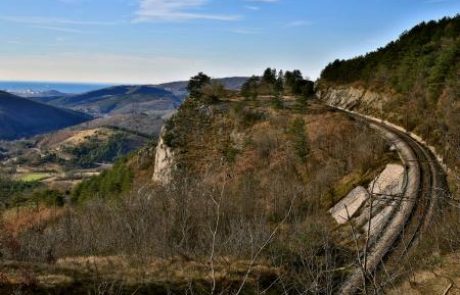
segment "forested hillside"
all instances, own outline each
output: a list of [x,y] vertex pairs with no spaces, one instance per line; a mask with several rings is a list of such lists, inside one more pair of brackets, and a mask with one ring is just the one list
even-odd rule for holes
[[[460,16],[422,23],[408,31],[404,32],[399,39],[374,52],[348,60],[337,60],[328,65],[322,73],[319,85],[320,95],[327,100],[334,96],[342,102],[346,101],[344,88],[365,91],[363,92],[355,91],[356,98],[354,102],[347,101],[346,105],[363,112],[385,118],[421,135],[432,144],[436,145],[440,154],[453,166],[458,166],[460,159],[459,153],[460,135]],[[331,94],[333,89],[341,89],[341,94]]]
[[19,97],[5,92],[0,91],[0,139],[12,139],[30,136],[55,130],[88,121],[91,117],[85,114],[59,108],[43,104],[24,98]]

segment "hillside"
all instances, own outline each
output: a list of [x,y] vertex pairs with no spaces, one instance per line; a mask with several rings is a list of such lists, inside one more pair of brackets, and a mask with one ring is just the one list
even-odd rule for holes
[[323,71],[317,85],[318,94],[322,100],[331,105],[338,106],[390,121],[418,135],[436,148],[436,152],[442,157],[448,168],[449,191],[437,188],[442,197],[437,198],[434,207],[434,215],[416,249],[409,252],[410,277],[397,281],[388,294],[457,294],[460,279],[458,275],[459,239],[459,223],[458,198],[460,191],[460,32],[460,14],[455,17],[422,23],[402,34],[399,39],[374,52],[348,60],[337,60],[328,65]]
[[[146,143],[147,139],[132,133],[106,128],[97,128],[75,131],[65,129],[54,133],[36,137],[30,140],[4,143],[0,143],[6,151],[4,155],[4,159],[0,161],[1,171],[14,180],[21,182],[37,184],[44,188],[54,189],[62,193],[71,189],[84,179],[97,175],[110,168],[115,161],[130,152],[137,149]],[[11,192],[8,197],[3,196],[2,205],[9,204],[22,194]],[[17,204],[22,203],[16,200]]]
[[460,15],[456,17],[422,23],[401,35],[399,39],[374,52],[348,60],[337,60],[327,66],[322,73],[318,86],[320,97],[330,103],[387,119],[421,136],[437,147],[438,151],[453,168],[458,168],[460,161],[460,153],[458,147],[460,139]]
[[90,119],[90,117],[80,113],[43,104],[24,98],[12,95],[5,92],[0,92],[0,139],[12,139],[30,136],[55,130],[81,123]]
[[[235,294],[241,285],[244,294],[258,294],[261,289],[267,289],[267,294],[281,294],[286,283],[289,294],[310,289],[323,294],[327,288],[335,289],[345,273],[342,269],[331,274],[325,270],[348,265],[353,258],[354,244],[346,242],[350,230],[337,230],[337,224],[326,211],[356,185],[367,185],[396,155],[373,130],[312,100],[299,99],[289,96],[275,98],[265,93],[248,99],[230,92],[214,101],[203,98],[187,99],[167,125],[156,153],[153,145],[139,151],[98,176],[84,181],[73,190],[70,204],[50,212],[46,208],[31,213],[25,209],[15,215],[10,211],[4,213],[6,231],[11,233],[23,250],[16,252],[4,249],[10,266],[3,268],[8,282],[24,282],[24,277],[13,269],[23,267],[25,262],[33,261],[33,274],[37,278],[37,288],[73,288],[83,293],[89,284],[97,284],[101,281],[115,282],[129,294],[137,290],[141,294],[163,294],[169,289],[181,295],[189,287],[196,294],[209,294],[213,286],[219,294]],[[156,163],[164,144],[172,152],[175,168],[170,175],[169,186],[151,180],[158,168]],[[21,225],[24,219],[38,220],[29,225]],[[54,265],[46,264],[48,252]]]
[[175,109],[181,100],[169,91],[157,87],[149,86],[115,86],[78,95],[62,97],[46,101],[50,104],[84,112],[97,116],[109,114],[122,114],[146,112],[144,113],[155,112],[161,113]]

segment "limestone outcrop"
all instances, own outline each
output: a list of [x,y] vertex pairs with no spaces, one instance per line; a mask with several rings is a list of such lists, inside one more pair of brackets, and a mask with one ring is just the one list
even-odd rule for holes
[[154,168],[153,181],[163,185],[167,185],[171,181],[172,173],[174,165],[174,154],[172,150],[164,141],[163,137],[164,133],[164,129],[163,129],[160,136],[158,146],[157,144],[155,155],[155,164]]
[[384,94],[383,94],[360,88],[348,86],[338,86],[336,87],[324,87],[318,90],[318,95],[326,104],[350,110],[358,110],[370,113],[381,113],[385,104],[391,99]]
[[330,213],[338,224],[343,224],[351,220],[356,224],[360,225],[365,227],[369,218],[370,205],[368,201],[371,195],[373,196],[372,213],[370,214],[372,227],[371,231],[376,232],[385,224],[404,192],[407,180],[405,168],[399,164],[388,164],[385,168],[369,185],[367,189],[361,186],[355,188],[345,197],[329,210]]

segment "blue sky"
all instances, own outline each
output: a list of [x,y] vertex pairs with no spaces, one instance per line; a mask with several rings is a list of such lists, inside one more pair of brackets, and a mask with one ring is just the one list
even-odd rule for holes
[[297,68],[314,80],[325,65],[336,58],[348,58],[377,48],[398,37],[401,32],[424,20],[436,19],[460,13],[460,0],[0,0],[0,80],[100,82],[123,83],[153,83],[186,79],[199,71],[203,71],[214,77],[258,74],[268,66],[286,69]]

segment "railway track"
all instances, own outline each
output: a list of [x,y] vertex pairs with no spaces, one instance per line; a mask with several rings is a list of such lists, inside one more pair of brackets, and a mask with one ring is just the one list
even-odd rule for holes
[[365,285],[371,274],[376,272],[386,259],[400,259],[410,251],[416,244],[434,216],[439,199],[442,193],[448,191],[448,188],[444,171],[433,153],[426,147],[405,132],[374,119],[349,111],[333,107],[334,109],[345,112],[350,116],[365,123],[378,130],[390,141],[394,144],[407,171],[408,182],[404,193],[392,217],[381,231],[376,234],[377,238],[368,250],[366,260],[363,256],[361,261],[366,261],[365,265],[358,265],[345,280],[340,289],[340,294],[354,294],[360,291]]

